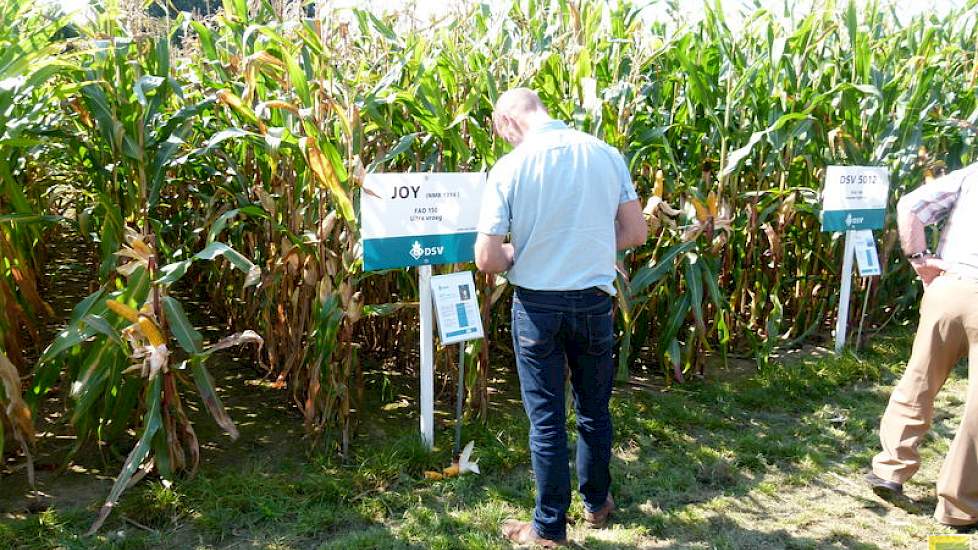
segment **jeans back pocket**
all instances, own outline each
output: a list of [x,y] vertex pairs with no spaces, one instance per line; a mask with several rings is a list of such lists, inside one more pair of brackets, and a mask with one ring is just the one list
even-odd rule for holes
[[590,314],[587,316],[588,338],[588,354],[597,356],[609,354],[614,344],[614,333],[612,312],[610,309],[607,313],[595,314]]
[[560,313],[553,312],[529,311],[520,305],[513,308],[513,324],[514,342],[517,354],[531,358],[544,358],[552,354],[556,346],[556,339],[560,324]]

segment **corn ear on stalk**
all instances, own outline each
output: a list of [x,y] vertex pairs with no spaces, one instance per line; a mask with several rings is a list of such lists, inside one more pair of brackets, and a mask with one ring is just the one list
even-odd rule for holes
[[133,238],[130,243],[131,247],[140,254],[144,256],[150,256],[154,254],[154,251],[140,238]]
[[116,314],[126,319],[132,323],[139,323],[139,312],[135,309],[121,302],[110,299],[106,301],[107,307]]
[[153,320],[145,316],[140,316],[138,319],[138,325],[140,330],[147,339],[151,346],[155,347],[165,344],[165,338],[160,329]]
[[662,169],[658,169],[655,173],[654,180],[654,184],[653,195],[660,198],[664,196],[664,173]]

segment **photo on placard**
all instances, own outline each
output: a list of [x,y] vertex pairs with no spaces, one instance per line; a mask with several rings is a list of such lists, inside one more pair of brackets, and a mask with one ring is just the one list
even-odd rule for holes
[[471,295],[469,286],[465,284],[458,286],[459,292],[459,296],[461,301],[468,301],[471,299]]

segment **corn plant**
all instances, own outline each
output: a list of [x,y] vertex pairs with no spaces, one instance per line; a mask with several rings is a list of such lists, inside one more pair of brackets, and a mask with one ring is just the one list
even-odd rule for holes
[[[22,364],[23,329],[44,308],[34,252],[43,249],[45,223],[62,220],[99,248],[99,290],[78,305],[68,326],[44,352],[34,374],[30,405],[61,384],[67,391],[77,442],[117,441],[136,424],[140,435],[119,479],[128,480],[154,466],[166,475],[194,468],[197,444],[176,390],[191,374],[205,403],[213,397],[202,362],[208,354],[177,298],[194,291],[206,298],[212,315],[234,329],[259,331],[266,344],[258,359],[301,412],[310,434],[327,437],[345,454],[352,443],[370,364],[411,371],[417,339],[417,279],[405,269],[365,274],[358,256],[358,192],[365,174],[382,171],[483,171],[508,150],[490,131],[491,109],[501,90],[524,85],[537,89],[553,115],[622,149],[642,200],[653,238],[618,258],[618,378],[627,379],[639,363],[657,368],[668,382],[706,373],[708,356],[751,355],[765,369],[774,350],[824,336],[837,309],[839,238],[820,232],[818,190],[828,164],[878,164],[890,167],[894,201],[918,181],[971,162],[978,111],[975,94],[975,8],[972,4],[944,19],[926,15],[903,21],[884,3],[831,2],[793,18],[755,9],[735,32],[717,5],[708,2],[701,22],[679,25],[649,20],[638,5],[587,0],[525,0],[460,6],[443,20],[422,25],[355,9],[342,19],[323,7],[311,17],[294,5],[225,0],[213,19],[172,13],[153,23],[126,21],[117,2],[98,3],[99,18],[66,45],[67,76],[50,82],[54,69],[42,69],[31,87],[0,85],[0,114],[21,97],[58,99],[61,112],[51,120],[27,119],[26,127],[44,130],[57,143],[39,143],[7,128],[0,143],[0,344],[14,363]],[[498,278],[478,277],[483,321],[490,340],[468,344],[467,403],[474,414],[488,415],[490,372],[508,352],[508,286]],[[869,290],[872,320],[883,324],[912,310],[911,273],[898,259],[892,218],[882,238],[883,276]],[[41,163],[71,175],[72,212],[47,212],[43,203],[54,178]],[[439,347],[440,374],[454,374],[452,356]],[[1,14],[17,22],[31,11],[21,2]],[[53,54],[50,34],[36,34],[36,50]],[[229,433],[234,429],[216,405],[210,411]],[[159,341],[180,345],[160,355]]]
[[[916,155],[922,136],[914,137],[907,112],[931,113],[921,103],[937,94],[914,82],[922,76],[901,70],[896,61],[912,53],[944,59],[924,17],[898,27],[892,14],[870,4],[861,14],[855,4],[828,5],[788,24],[768,12],[756,12],[737,36],[712,4],[703,23],[677,30],[644,21],[635,6],[558,2],[513,2],[496,11],[479,5],[441,26],[395,33],[396,22],[358,11],[352,23],[330,25],[325,17],[289,24],[267,5],[247,14],[260,31],[245,36],[245,6],[229,2],[219,26],[195,25],[208,60],[199,79],[225,94],[230,130],[214,129],[219,140],[234,138],[233,162],[263,186],[247,198],[266,212],[236,226],[237,238],[245,238],[255,223],[279,256],[286,250],[292,271],[317,280],[299,233],[316,234],[317,197],[302,194],[305,168],[294,147],[308,134],[301,121],[311,118],[332,138],[325,148],[341,183],[361,170],[481,169],[489,166],[506,149],[486,131],[490,108],[501,87],[529,85],[538,89],[553,113],[625,150],[644,201],[656,196],[676,214],[651,243],[624,258],[625,278],[620,306],[622,377],[651,335],[655,357],[673,379],[703,368],[704,351],[746,347],[762,364],[775,346],[795,344],[823,330],[835,303],[837,240],[818,232],[818,190],[822,168],[830,162],[890,163],[898,181],[912,178],[924,168]],[[354,262],[347,274],[361,286],[363,304],[383,302],[393,295],[403,304],[414,299],[412,278],[396,273],[361,278]],[[300,294],[279,290],[259,307],[297,309],[276,326],[276,314],[265,314],[267,326],[298,342],[309,334]],[[395,325],[389,338],[377,338],[368,315],[357,337],[398,347],[412,345],[413,333]],[[498,291],[486,288],[487,326],[506,328],[505,310],[491,311]],[[896,269],[876,288],[896,288],[907,281],[905,269]],[[292,373],[310,357],[273,359],[282,373]],[[328,327],[315,338],[339,332],[333,314],[317,317]],[[971,27],[946,25],[966,45]],[[944,138],[966,142],[970,137],[942,126]],[[952,63],[948,74],[967,75],[967,67]],[[410,309],[400,308],[399,322],[411,324]],[[873,73],[877,61],[897,79]],[[344,243],[324,245],[342,257]],[[967,111],[971,101],[964,98],[958,110]],[[344,377],[354,373],[338,360]],[[292,222],[288,233],[275,230]],[[487,348],[472,350],[487,357]]]
[[[213,261],[242,271],[245,288],[257,284],[262,272],[252,262],[224,243],[209,240],[204,247],[196,238],[180,241],[180,228],[172,229],[166,202],[184,191],[172,185],[179,163],[194,117],[214,102],[211,98],[189,103],[170,67],[171,37],[130,37],[115,23],[111,5],[89,32],[100,32],[78,62],[76,78],[84,85],[61,88],[75,131],[64,143],[73,161],[92,170],[81,195],[93,199],[93,204],[79,204],[78,226],[86,236],[89,225],[101,225],[99,236],[102,288],[77,305],[68,324],[38,360],[31,395],[32,404],[60,383],[70,389],[71,423],[77,435],[74,452],[93,439],[112,442],[124,436],[131,425],[140,422],[139,435],[91,531],[97,530],[132,479],[154,469],[167,477],[197,469],[200,447],[178,390],[192,379],[205,407],[228,434],[237,438],[237,431],[222,406],[204,363],[212,353],[233,345],[263,341],[256,333],[245,331],[204,347],[202,336],[187,319],[182,306],[169,290],[199,261]],[[174,365],[174,341],[188,358]]]
[[30,149],[40,144],[37,135],[45,126],[44,117],[50,113],[51,101],[45,96],[44,83],[62,68],[56,58],[57,46],[50,41],[58,28],[59,20],[48,20],[43,12],[30,3],[18,0],[4,4],[0,9],[0,248],[0,352],[5,351],[15,364],[24,365],[23,348],[25,343],[20,339],[21,327],[25,328],[35,344],[41,343],[35,320],[38,316],[52,315],[51,309],[42,298],[38,286],[41,253],[44,225],[57,219],[47,215],[37,187],[29,184],[35,170],[27,161]]
[[[78,436],[77,446],[83,445],[94,431],[99,439],[112,440],[122,435],[138,411],[143,420],[139,436],[90,532],[95,532],[108,516],[113,506],[138,471],[143,475],[155,467],[165,478],[185,470],[194,471],[199,461],[199,442],[184,409],[178,386],[188,383],[186,372],[190,374],[204,404],[215,420],[234,439],[239,434],[223,406],[204,363],[212,353],[231,346],[250,342],[261,343],[261,337],[250,331],[228,337],[210,346],[204,346],[202,336],[189,321],[180,302],[168,294],[168,288],[182,276],[193,261],[210,259],[222,254],[230,257],[233,265],[242,263],[226,245],[215,243],[189,259],[158,267],[158,253],[145,236],[127,227],[124,245],[118,255],[128,261],[117,268],[125,283],[118,291],[105,286],[77,305],[67,327],[44,353],[40,360],[34,390],[36,396],[45,393],[57,380],[61,365],[66,364],[72,404],[71,422]],[[174,341],[189,357],[175,366],[171,360]]]
[[[52,309],[41,296],[40,277],[44,252],[43,240],[48,226],[60,218],[47,214],[45,200],[33,180],[38,177],[38,168],[32,163],[31,152],[43,143],[39,135],[50,126],[48,118],[53,110],[53,102],[45,83],[65,67],[57,57],[58,45],[51,40],[64,21],[31,2],[14,0],[0,5],[0,387],[0,458],[9,435],[17,442],[27,459],[28,477],[33,485],[33,465],[30,451],[34,438],[32,415],[22,398],[21,368],[26,367],[25,347],[41,347],[43,335],[38,320],[53,315]],[[29,342],[22,338],[26,332]]]

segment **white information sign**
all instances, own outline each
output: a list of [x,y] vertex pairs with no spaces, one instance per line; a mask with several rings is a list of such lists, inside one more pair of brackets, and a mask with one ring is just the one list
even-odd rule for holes
[[471,271],[453,273],[433,276],[431,282],[440,339],[443,345],[481,338],[484,336],[474,280]]
[[855,244],[854,252],[856,256],[858,269],[861,277],[877,276],[881,274],[881,269],[875,241],[872,230],[860,230],[854,232]]
[[364,267],[365,271],[414,266],[468,262],[474,259],[473,250],[482,194],[486,180],[486,173],[391,173],[367,175],[362,187],[360,207]]
[[846,233],[843,261],[839,309],[836,321],[835,350],[840,353],[845,346],[851,288],[852,260],[856,256],[861,275],[866,276],[879,274],[880,268],[871,231],[867,237],[858,230],[882,229],[884,225],[889,188],[889,173],[885,167],[871,166],[828,166],[826,170],[825,185],[823,190],[821,219],[823,231]]
[[[391,174],[367,174],[360,195],[360,223],[364,271],[418,266],[419,280],[420,354],[420,427],[422,439],[430,451],[434,444],[434,391],[432,294],[431,265],[472,261],[482,193],[487,179],[485,173],[395,173]],[[477,314],[472,317],[479,322],[478,331],[482,334],[481,319]],[[475,296],[474,284],[470,296]]]
[[822,196],[822,231],[843,231],[863,229],[883,229],[889,186],[889,173],[885,167],[865,166],[827,166],[825,184]]

